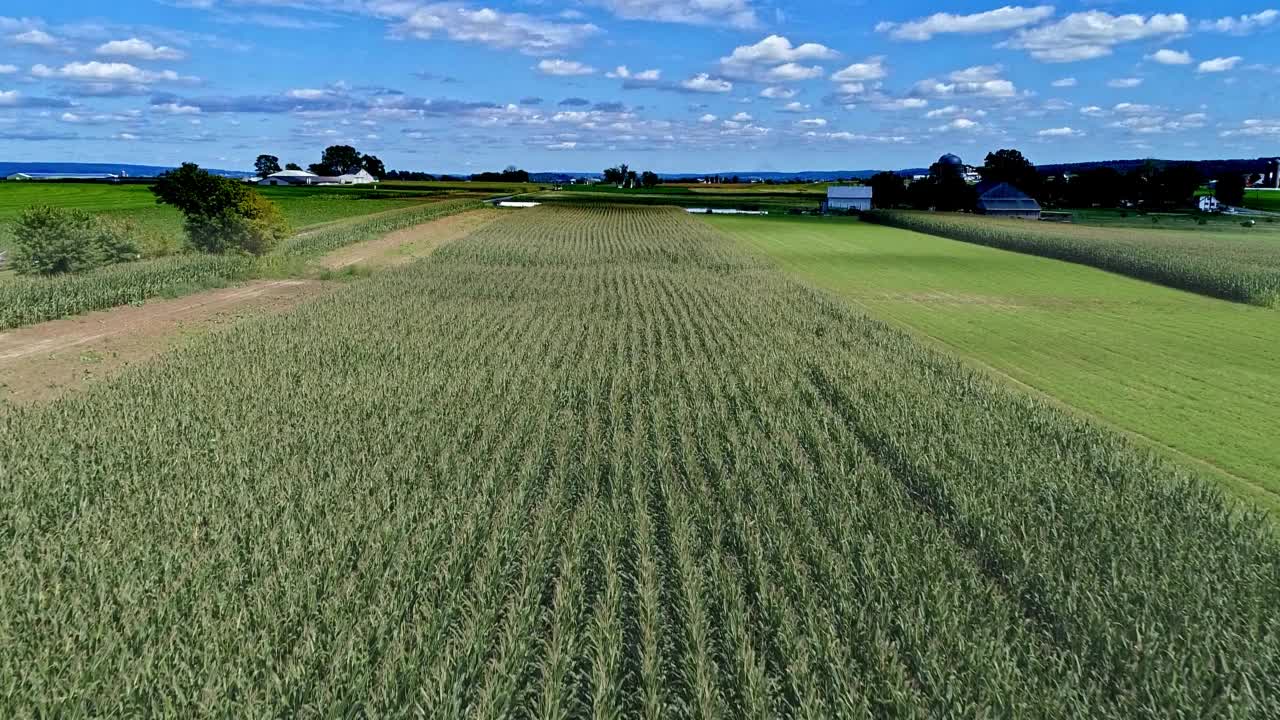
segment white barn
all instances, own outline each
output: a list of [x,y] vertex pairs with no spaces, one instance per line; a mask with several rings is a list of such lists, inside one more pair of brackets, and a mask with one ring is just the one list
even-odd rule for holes
[[1200,211],[1211,213],[1220,212],[1225,208],[1215,196],[1201,196],[1198,201],[1198,207]]
[[377,183],[378,179],[362,169],[356,173],[330,177],[320,176],[306,171],[296,170],[287,170],[276,173],[257,181],[257,184],[267,186],[320,185],[356,185]]
[[873,189],[868,186],[828,186],[825,209],[829,211],[845,211],[849,210],[866,211],[871,209],[873,194]]

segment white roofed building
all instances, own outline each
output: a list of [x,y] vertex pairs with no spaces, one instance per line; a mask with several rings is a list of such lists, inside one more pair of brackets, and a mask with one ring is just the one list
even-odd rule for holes
[[873,189],[868,186],[829,186],[827,192],[827,198],[824,204],[824,211],[847,211],[851,210],[862,211],[870,210],[872,205]]

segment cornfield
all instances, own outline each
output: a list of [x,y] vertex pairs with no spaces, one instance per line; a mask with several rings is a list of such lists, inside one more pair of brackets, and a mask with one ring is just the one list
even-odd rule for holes
[[162,295],[211,287],[261,274],[295,273],[300,262],[346,245],[373,239],[383,234],[482,206],[478,201],[453,200],[422,205],[300,234],[286,241],[270,256],[257,259],[240,256],[214,256],[191,254],[118,265],[80,274],[45,277],[17,278],[0,284],[0,330],[137,302]]
[[1087,265],[1163,285],[1223,299],[1272,307],[1280,303],[1280,246],[1273,241],[1232,238],[1213,238],[1193,233],[1110,229],[1040,224],[961,215],[879,210],[863,216],[874,222],[962,241]]
[[99,716],[683,718],[796,717],[1255,718],[1280,716],[1280,549],[1269,522],[1116,436],[1007,389],[764,266],[706,225],[669,208],[539,208],[506,217],[416,263],[343,288],[291,314],[239,325],[75,397],[0,414],[0,716]]

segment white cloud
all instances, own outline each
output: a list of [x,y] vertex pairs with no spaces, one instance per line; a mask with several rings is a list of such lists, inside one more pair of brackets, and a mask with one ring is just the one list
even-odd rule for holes
[[983,82],[998,79],[1001,74],[1003,68],[999,65],[979,65],[952,72],[947,76],[953,81],[960,83],[972,83]]
[[1052,87],[1059,88],[1067,88],[1076,87],[1078,83],[1077,79],[1073,77],[1069,77],[1056,80],[1051,83]]
[[1027,50],[1033,58],[1045,62],[1057,63],[1081,61],[1110,55],[1115,45],[1151,38],[1185,33],[1189,28],[1189,22],[1184,14],[1158,14],[1147,17],[1135,14],[1114,16],[1102,11],[1089,11],[1072,14],[1057,22],[1019,32],[1003,46]]
[[807,119],[801,120],[796,123],[798,126],[812,128],[820,128],[828,125],[828,121],[824,118],[811,118]]
[[1148,114],[1153,112],[1157,109],[1153,106],[1145,104],[1139,104],[1124,102],[1115,105],[1112,109],[1115,112],[1123,114],[1135,115]]
[[1237,128],[1221,131],[1219,136],[1226,137],[1242,136],[1247,137],[1263,137],[1280,136],[1280,120],[1247,119]]
[[1098,106],[1088,106],[1080,109],[1081,114],[1091,117],[1104,117],[1107,113],[1104,109]]
[[751,29],[758,26],[759,22],[749,0],[586,0],[591,4],[607,8],[622,19],[716,26],[726,25],[738,29]]
[[1168,49],[1161,49],[1145,57],[1147,59],[1160,64],[1169,65],[1187,65],[1193,62],[1192,56],[1187,52]]
[[134,134],[123,132],[116,135],[116,139],[127,141],[136,141],[140,139],[140,137]]
[[809,111],[812,107],[808,104],[794,101],[783,106],[779,111],[791,113],[803,113]]
[[731,92],[733,88],[733,83],[720,78],[714,78],[706,73],[700,73],[680,83],[679,87],[686,91],[700,93],[723,94]]
[[95,51],[97,55],[109,57],[126,58],[148,61],[157,61],[161,60],[172,61],[182,60],[186,57],[185,53],[167,46],[156,46],[146,41],[136,38],[112,41],[100,45]]
[[178,102],[168,102],[170,103],[154,104],[151,106],[154,111],[167,114],[176,115],[190,115],[201,114],[201,109],[195,106],[183,104]]
[[982,126],[978,122],[962,117],[955,119],[944,125],[933,128],[934,132],[944,132],[953,131],[968,132],[980,130]]
[[708,113],[703,115],[699,118],[699,122],[706,124],[714,123],[718,120],[717,116]]
[[606,76],[610,78],[632,80],[642,82],[656,82],[661,80],[661,70],[657,69],[651,69],[632,73],[627,66],[618,66],[614,71],[606,73]]
[[831,79],[836,82],[844,83],[872,81],[886,77],[888,73],[884,65],[884,56],[874,56],[862,62],[852,64],[832,75]]
[[1234,56],[1230,57],[1222,57],[1209,60],[1200,63],[1197,69],[1197,73],[1217,73],[1226,72],[1232,70],[1241,62],[1243,58],[1239,56]]
[[917,20],[903,23],[883,22],[876,26],[876,32],[889,33],[893,39],[913,41],[926,41],[939,34],[953,33],[964,34],[981,34],[1018,29],[1038,23],[1053,15],[1055,9],[1051,6],[1024,7],[1020,6],[1006,6],[990,11],[968,15],[957,15],[941,13]]
[[953,115],[961,111],[957,105],[949,105],[944,107],[933,110],[926,113],[925,117],[929,119],[934,119]]
[[1038,131],[1037,135],[1040,137],[1056,138],[1069,137],[1077,137],[1085,134],[1070,127],[1061,127],[1059,128],[1051,128]]
[[197,78],[182,76],[172,70],[154,71],[144,70],[127,63],[105,63],[97,61],[68,63],[60,68],[53,68],[40,64],[31,67],[31,75],[40,78],[57,78],[83,82],[112,83],[122,83],[132,85],[147,85],[160,82],[197,82]]
[[1215,21],[1205,21],[1200,24],[1200,30],[1219,32],[1237,35],[1245,35],[1270,26],[1280,19],[1280,11],[1273,9],[1268,9],[1255,14],[1230,17],[1225,17]]
[[837,52],[825,46],[814,43],[805,43],[795,47],[787,37],[771,35],[753,45],[739,46],[728,56],[719,59],[719,72],[726,77],[738,80],[776,83],[811,79],[824,75],[824,67],[804,64],[812,61],[833,59],[838,56]]
[[1118,89],[1128,89],[1135,88],[1143,84],[1144,80],[1141,78],[1116,78],[1107,82],[1108,87]]
[[17,73],[19,68],[14,65],[4,64],[0,64],[0,75],[13,74]]
[[913,94],[930,97],[972,96],[996,99],[1014,98],[1019,94],[1015,85],[1010,81],[996,77],[1000,70],[999,66],[978,66],[950,73],[947,82],[931,78],[921,81],[914,86]]
[[543,59],[535,66],[538,71],[544,75],[568,77],[573,76],[582,76],[594,74],[596,69],[580,62],[561,59]]
[[39,29],[33,29],[10,36],[10,42],[17,44],[46,48],[51,48],[56,46],[60,43],[56,38],[44,31]]
[[766,88],[760,93],[761,97],[773,99],[790,99],[795,97],[799,93],[796,90],[779,86],[771,86]]
[[474,9],[457,2],[445,2],[423,5],[407,0],[380,0],[364,8],[376,16],[400,21],[391,28],[393,36],[428,40],[441,34],[455,41],[475,43],[498,49],[513,49],[529,55],[548,55],[574,48],[601,31],[593,24],[572,24],[555,22],[520,13],[507,13],[488,8]]
[[918,109],[922,109],[928,106],[928,100],[921,98],[910,98],[885,99],[878,101],[874,106],[876,109],[886,111],[898,111]]
[[751,115],[745,112],[739,112],[731,118],[734,121],[743,123],[750,122],[754,119]]

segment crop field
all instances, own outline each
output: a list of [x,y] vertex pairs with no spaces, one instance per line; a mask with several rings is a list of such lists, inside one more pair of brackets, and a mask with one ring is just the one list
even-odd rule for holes
[[607,203],[647,206],[667,206],[741,209],[746,210],[763,210],[776,213],[784,213],[793,208],[817,210],[820,202],[825,196],[825,191],[808,194],[803,192],[779,190],[775,191],[755,190],[755,186],[734,186],[712,190],[682,186],[659,186],[654,188],[622,189],[610,186],[591,185],[587,186],[567,186],[561,191],[545,191],[520,198],[556,205],[587,205]]
[[308,261],[328,251],[453,214],[482,207],[477,200],[447,200],[431,203],[415,203],[399,211],[384,213],[347,223],[333,224],[297,234],[263,257],[213,256],[195,253],[114,265],[83,273],[44,277],[15,277],[0,280],[0,330],[145,300],[162,295],[179,295],[257,276],[287,276],[308,272]]
[[1280,243],[1280,219],[1256,218],[1256,225],[1248,228],[1241,226],[1248,218],[1232,215],[1191,212],[1181,213],[1139,213],[1132,210],[1081,209],[1072,211],[1074,224],[1114,228],[1124,228],[1146,231],[1182,231],[1212,236],[1231,236],[1241,238],[1265,239]]
[[1280,304],[1280,243],[1272,239],[1214,234],[1099,228],[990,218],[973,215],[879,210],[866,214],[870,220],[895,227],[928,233],[962,241],[1083,264],[1148,281],[1224,299],[1266,306]]
[[1274,406],[1280,392],[1280,321],[1275,310],[1238,304],[1166,288],[1083,266],[844,219],[715,217],[710,222],[808,282],[846,297],[875,315],[897,323],[973,360],[1121,429],[1145,437],[1264,506],[1280,511],[1280,415]]
[[1280,544],[1268,521],[1115,434],[1066,416],[796,282],[699,219],[673,209],[544,207],[505,216],[419,262],[346,287],[288,315],[248,322],[76,396],[0,414],[0,716],[368,716],[604,718],[931,717],[1071,718],[1274,717],[1280,714]]
[[[159,205],[146,185],[136,184],[115,185],[92,183],[36,183],[0,182],[0,251],[9,244],[8,223],[27,207],[37,204],[83,209],[91,212],[129,218],[146,228],[174,235],[182,233],[182,215],[175,208]],[[450,193],[440,190],[425,189],[392,191],[357,188],[285,188],[263,187],[256,190],[277,204],[292,226],[298,230],[346,218],[409,207],[424,202],[435,201]]]

